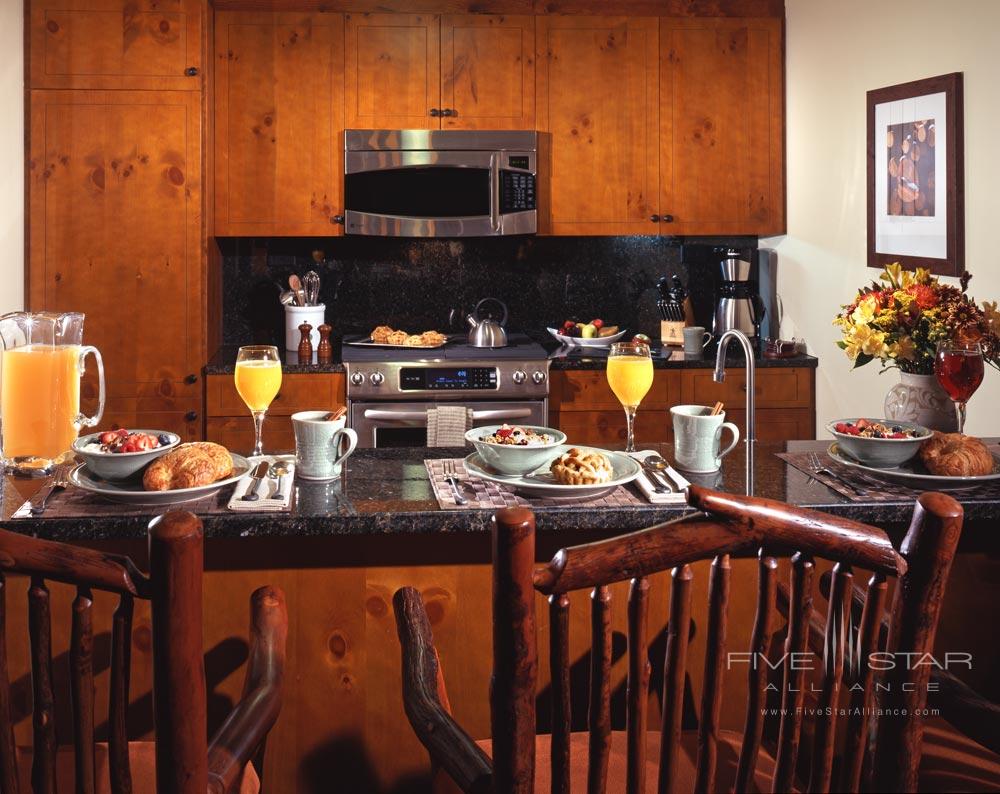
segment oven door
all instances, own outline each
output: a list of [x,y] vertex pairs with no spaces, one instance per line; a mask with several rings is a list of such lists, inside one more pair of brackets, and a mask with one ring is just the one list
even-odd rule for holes
[[454,151],[396,150],[392,151],[349,151],[345,153],[345,231],[349,234],[420,237],[465,236],[491,236],[501,234],[499,197],[497,191],[499,172],[498,153],[489,151]]
[[[427,409],[436,405],[432,402],[350,402],[347,424],[358,433],[358,448],[427,447]],[[547,400],[526,400],[522,401],[468,401],[462,404],[474,410],[473,421],[474,427],[507,422],[540,426],[545,426],[547,419]]]

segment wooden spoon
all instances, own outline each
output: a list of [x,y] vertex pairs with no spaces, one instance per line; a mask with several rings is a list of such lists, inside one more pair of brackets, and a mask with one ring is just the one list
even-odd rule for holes
[[289,286],[295,295],[295,304],[298,306],[305,306],[305,293],[300,279],[297,274],[293,274],[290,275],[288,280]]

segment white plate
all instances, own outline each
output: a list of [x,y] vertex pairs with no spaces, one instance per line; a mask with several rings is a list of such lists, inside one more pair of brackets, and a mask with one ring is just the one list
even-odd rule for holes
[[69,481],[77,487],[116,502],[140,506],[161,506],[182,503],[203,498],[217,492],[227,486],[233,484],[249,471],[251,465],[247,459],[240,455],[231,453],[233,464],[233,474],[229,477],[207,485],[192,488],[161,491],[150,491],[144,490],[140,479],[113,482],[102,479],[91,473],[86,464],[79,465],[70,472]]
[[924,467],[918,456],[896,468],[877,468],[861,464],[840,450],[837,443],[832,443],[828,449],[828,455],[839,463],[865,472],[878,480],[885,480],[907,486],[913,489],[958,490],[971,488],[1000,479],[1000,454],[991,450],[994,461],[994,469],[991,474],[978,476],[942,476],[930,474]]
[[546,329],[556,340],[565,345],[580,347],[599,348],[607,347],[619,340],[628,332],[626,328],[613,335],[605,337],[600,337],[585,339],[581,337],[572,337],[566,336],[560,333],[555,329],[550,327]]
[[[633,480],[639,475],[641,468],[638,462],[623,453],[576,445],[565,444],[552,449],[552,455],[548,462],[531,473],[523,476],[501,474],[484,462],[476,451],[465,458],[466,470],[470,476],[500,484],[524,495],[569,501],[587,500],[600,497]],[[550,462],[573,446],[581,450],[599,452],[607,456],[612,464],[613,476],[610,482],[594,485],[566,485],[557,482],[549,470]]]

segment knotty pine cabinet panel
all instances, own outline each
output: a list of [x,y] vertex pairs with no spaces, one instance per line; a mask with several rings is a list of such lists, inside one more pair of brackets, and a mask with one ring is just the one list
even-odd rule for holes
[[431,109],[440,109],[440,16],[425,14],[347,14],[346,19],[346,128],[367,129],[435,129],[440,127],[440,117],[431,114]]
[[[27,175],[29,243],[28,300],[31,311],[80,311],[85,313],[84,342],[98,347],[103,357],[109,398],[105,423],[154,428],[165,413],[180,418],[190,411],[199,412],[203,385],[198,375],[205,360],[204,335],[205,320],[201,212],[201,96],[195,92],[77,91],[32,91],[30,109],[30,146]],[[194,432],[194,418],[170,425],[184,434]],[[89,372],[82,394],[97,397],[93,372]]]
[[319,13],[314,14],[219,12],[215,21],[215,233],[220,236],[341,235],[343,226],[332,223],[333,216],[342,214],[344,98],[344,15]]
[[27,0],[30,10],[27,18],[29,88],[153,89],[201,90],[203,16],[207,6],[199,0]]
[[453,111],[452,115],[442,117],[441,126],[445,129],[533,129],[535,125],[535,18],[531,16],[449,15],[441,18],[441,106]]
[[[608,385],[606,372],[602,370],[555,370],[551,372],[550,395],[550,407],[562,411],[613,409],[622,410],[621,404]],[[641,409],[666,409],[680,400],[680,372],[667,370],[655,370],[653,384],[641,405]]]
[[[280,390],[268,410],[269,414],[286,415],[305,410],[331,410],[345,404],[345,375],[340,373],[290,374],[285,373],[282,377]],[[233,375],[209,375],[206,379],[206,415],[211,416],[241,416],[245,413],[249,418],[249,411],[237,392]]]
[[784,232],[782,24],[778,19],[661,18],[660,23],[660,193],[657,213],[672,217],[672,222],[659,224],[663,234],[770,234]]
[[[815,370],[810,368],[767,368],[756,370],[755,377],[756,383],[755,396],[757,408],[801,408],[814,407]],[[745,405],[746,393],[746,377],[742,370],[729,370],[723,383],[713,381],[713,371],[707,368],[683,370],[681,374],[681,401],[686,404],[700,404],[711,405],[720,400],[726,404],[727,411],[739,409]]]
[[659,228],[649,219],[656,210],[659,179],[658,82],[658,20],[649,18],[551,16],[536,18],[536,93],[537,129],[550,134],[543,161],[548,173],[540,195],[539,228],[543,233],[583,235],[656,234]]

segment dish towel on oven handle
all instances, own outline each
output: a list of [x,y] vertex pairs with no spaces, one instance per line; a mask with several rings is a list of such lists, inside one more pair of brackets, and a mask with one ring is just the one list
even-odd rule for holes
[[[671,477],[662,472],[663,477],[676,490],[669,493],[656,493],[649,482],[645,469],[640,474],[633,482],[651,504],[686,504],[685,490],[690,483],[671,466]],[[654,450],[641,450],[628,454],[635,459],[642,462],[646,457],[659,454]]]
[[466,445],[465,434],[473,425],[473,409],[458,405],[437,405],[427,409],[427,447],[462,447]]

